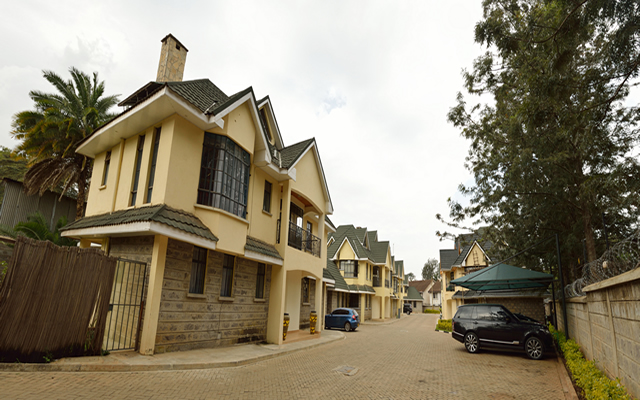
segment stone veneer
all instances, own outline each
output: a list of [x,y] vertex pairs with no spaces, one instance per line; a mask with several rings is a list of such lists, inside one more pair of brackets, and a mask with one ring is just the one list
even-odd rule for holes
[[193,245],[170,239],[168,245],[155,348],[155,353],[226,346],[238,343],[265,341],[266,335],[271,272],[271,266],[266,266],[265,277],[266,281],[264,299],[255,299],[258,262],[237,257],[233,282],[233,296],[231,302],[220,298],[220,293],[222,274],[223,253],[209,250],[208,254],[204,293],[202,297],[190,295],[189,290]]
[[[310,312],[315,310],[315,294],[316,290],[315,286],[316,282],[312,279],[309,279],[309,303],[302,303],[303,295],[303,289],[301,283],[301,288],[300,297],[301,301],[300,305],[299,328],[301,330],[310,328]],[[316,329],[319,329],[320,324],[316,324]],[[292,330],[296,330],[290,328]]]

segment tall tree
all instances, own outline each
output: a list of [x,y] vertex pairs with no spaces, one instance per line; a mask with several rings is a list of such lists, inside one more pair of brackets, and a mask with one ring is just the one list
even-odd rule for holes
[[[588,260],[594,260],[604,248],[602,215],[606,214],[606,228],[609,234],[621,239],[637,227],[640,201],[640,166],[632,153],[639,140],[637,124],[640,119],[639,109],[624,102],[640,71],[639,29],[640,9],[634,0],[484,0],[484,18],[476,26],[476,41],[489,50],[475,61],[473,71],[463,73],[468,94],[491,96],[494,102],[468,106],[462,95],[458,94],[458,104],[449,112],[449,119],[472,144],[465,164],[475,177],[475,184],[468,187],[461,185],[460,192],[471,197],[468,207],[450,201],[452,225],[460,224],[467,218],[476,219],[492,228],[488,233],[494,243],[503,243],[502,250],[514,253],[554,233],[560,233],[563,241],[563,257],[575,266],[586,250]],[[549,241],[524,256],[518,263],[539,268],[540,263],[554,264],[555,250],[553,241]]]
[[439,278],[438,264],[438,260],[432,258],[427,261],[424,265],[421,274],[423,280],[427,280],[431,279],[434,280],[438,280]]
[[[11,150],[3,146],[0,146],[0,179],[7,178],[23,182],[25,174],[28,169],[26,160],[18,155],[13,154]],[[0,203],[3,201],[5,185],[0,185]]]
[[25,176],[24,185],[28,194],[43,193],[48,189],[52,190],[59,186],[63,187],[63,193],[74,186],[77,190],[77,201],[76,218],[82,217],[92,168],[92,160],[75,152],[79,142],[92,133],[95,129],[115,116],[108,111],[119,102],[117,96],[104,96],[104,81],[98,81],[98,75],[95,71],[92,77],[72,67],[69,71],[73,79],[66,81],[52,71],[43,71],[44,78],[53,85],[58,93],[52,94],[32,90],[29,95],[34,102],[34,110],[20,112],[14,115],[12,124],[13,128],[12,135],[22,141],[16,148],[17,152],[29,160],[29,169]]
[[409,282],[410,281],[414,281],[415,279],[415,275],[411,272],[405,275]]

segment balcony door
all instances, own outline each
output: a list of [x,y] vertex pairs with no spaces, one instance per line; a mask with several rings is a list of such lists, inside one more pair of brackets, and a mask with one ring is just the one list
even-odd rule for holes
[[302,233],[303,209],[299,207],[293,203],[290,204],[289,235],[289,245],[298,249],[302,249],[302,244],[303,240]]

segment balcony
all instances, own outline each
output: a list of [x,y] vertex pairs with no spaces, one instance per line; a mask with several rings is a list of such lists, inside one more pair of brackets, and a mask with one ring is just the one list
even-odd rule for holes
[[373,278],[373,287],[380,287],[382,286],[381,281],[381,279],[377,276],[374,275]]
[[[289,230],[288,245],[302,251],[304,251],[320,258],[321,240],[320,238],[313,235],[308,231],[290,222],[289,225]],[[277,220],[277,243],[280,243],[281,220]]]
[[454,285],[450,285],[446,287],[446,291],[449,292],[453,292],[455,291],[455,287]]

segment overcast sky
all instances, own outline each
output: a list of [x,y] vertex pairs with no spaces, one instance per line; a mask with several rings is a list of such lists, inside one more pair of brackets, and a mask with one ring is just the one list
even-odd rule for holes
[[446,199],[456,195],[457,185],[472,178],[463,165],[469,144],[445,118],[449,108],[455,105],[456,93],[462,90],[461,69],[471,67],[474,58],[485,50],[473,42],[473,26],[481,19],[481,1],[276,1],[120,1],[96,2],[59,0],[55,2],[21,0],[4,3],[0,19],[0,31],[4,38],[0,61],[0,144],[12,148],[17,144],[10,136],[12,114],[33,107],[27,93],[31,90],[55,91],[42,77],[42,70],[52,70],[68,80],[70,65],[86,72],[97,71],[106,84],[107,94],[120,94],[122,99],[156,77],[162,37],[172,32],[189,50],[183,79],[209,78],[229,96],[252,85],[257,97],[270,96],[286,146],[311,137],[316,137],[335,211],[330,217],[336,225],[351,224],[377,230],[380,240],[390,240],[395,257],[405,261],[405,270],[418,276],[427,258],[439,258],[439,249],[454,247],[451,241],[440,242],[434,232],[447,229],[434,218],[436,213],[448,214]]

